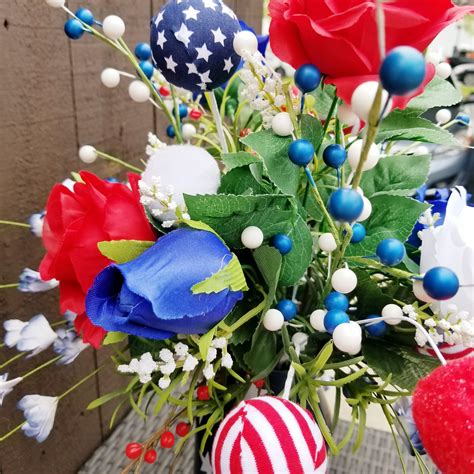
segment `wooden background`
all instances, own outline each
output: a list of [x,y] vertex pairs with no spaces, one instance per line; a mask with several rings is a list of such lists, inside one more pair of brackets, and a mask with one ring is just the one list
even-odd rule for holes
[[[44,0],[0,0],[0,219],[24,221],[34,212],[42,210],[51,187],[82,167],[76,155],[80,145],[91,144],[99,149],[135,163],[143,158],[148,132],[154,130],[163,138],[166,125],[151,106],[133,103],[128,97],[126,80],[118,89],[110,90],[102,86],[98,75],[106,67],[129,68],[114,51],[86,35],[80,41],[72,42],[62,33],[66,15],[63,11],[46,6]],[[113,407],[88,412],[84,409],[90,401],[118,387],[118,377],[110,371],[90,380],[59,404],[54,432],[46,442],[39,444],[19,434],[0,445],[0,474],[42,473],[55,474],[74,473],[108,434],[108,420]],[[15,402],[24,394],[58,395],[97,367],[106,356],[105,352],[88,350],[75,363],[66,367],[53,366],[19,385],[0,408],[0,436],[23,420],[20,411],[15,409]],[[125,20],[127,28],[125,39],[132,46],[148,39],[149,20],[163,2],[159,0],[72,0],[67,3],[73,11],[80,6],[90,7],[98,20],[109,14],[117,14]],[[41,242],[26,229],[1,226],[0,231],[0,284],[16,282],[22,269],[26,267],[37,268],[43,254]],[[0,321],[12,318],[26,320],[39,312],[51,319],[59,320],[57,291],[36,295],[22,294],[14,290],[0,290]],[[258,0],[229,0],[228,4],[240,17],[259,31],[262,15],[262,2]],[[51,358],[53,353],[49,350],[29,362],[21,361],[7,367],[12,378]],[[102,163],[86,167],[104,178],[115,174],[120,170]],[[0,364],[16,353],[3,348],[0,352]],[[122,456],[124,446],[117,446],[117,456]]]

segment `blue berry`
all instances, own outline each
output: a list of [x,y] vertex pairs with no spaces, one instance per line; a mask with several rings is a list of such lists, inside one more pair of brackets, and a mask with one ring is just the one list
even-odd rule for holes
[[327,332],[332,334],[338,325],[345,323],[349,323],[350,319],[348,315],[344,311],[338,310],[332,310],[327,313],[324,318],[324,326]]
[[302,166],[307,166],[312,161],[314,157],[315,151],[313,144],[307,140],[303,139],[299,139],[292,142],[289,148],[288,155],[290,159],[295,165]]
[[291,251],[293,247],[293,243],[291,238],[285,234],[276,234],[272,239],[272,244],[282,255],[286,255],[287,254]]
[[406,46],[401,46],[394,49],[387,55],[382,64],[380,71],[380,76],[383,87],[391,94],[401,96],[405,95],[417,89],[421,86],[425,78],[426,72],[426,66],[424,57],[417,49]]
[[81,8],[76,11],[75,16],[81,20],[84,23],[90,26],[94,25],[94,18],[93,14],[89,9],[85,8]]
[[334,310],[347,311],[349,307],[349,301],[347,297],[343,294],[335,291],[332,291],[324,300],[324,305],[327,310],[330,311]]
[[65,34],[71,39],[76,40],[80,39],[83,35],[85,30],[79,20],[75,19],[68,19],[65,24],[64,27]]
[[296,304],[292,301],[288,299],[282,299],[277,305],[277,309],[283,314],[285,321],[289,321],[293,319],[297,314],[297,308]]
[[366,236],[366,231],[365,226],[359,223],[357,223],[352,226],[352,230],[353,234],[352,233],[351,243],[352,243],[356,244],[361,242]]
[[150,45],[146,43],[142,42],[137,44],[134,52],[137,58],[143,61],[147,61],[151,58],[152,52]]
[[[372,336],[375,337],[381,337],[385,335],[388,329],[388,325],[383,321],[380,321],[380,322],[365,326],[366,331]],[[381,317],[378,315],[371,315],[366,319],[373,319]]]
[[167,128],[166,133],[169,138],[174,139],[176,137],[176,133],[175,129],[173,125],[169,125]]
[[148,61],[140,61],[139,65],[141,69],[147,78],[150,79],[153,77],[154,72],[154,68],[152,64]]
[[328,203],[328,209],[332,217],[337,220],[343,222],[352,222],[357,220],[357,219],[362,213],[364,205],[364,201],[359,193],[352,189],[342,188],[333,192],[330,197]]
[[450,269],[443,267],[435,267],[428,271],[423,278],[423,288],[430,297],[436,300],[448,300],[455,296],[459,290],[460,286],[459,280],[456,274]]
[[318,87],[321,81],[321,74],[319,70],[315,66],[310,64],[307,64],[302,66],[296,71],[295,76],[295,82],[298,88],[304,93],[312,92]]
[[459,113],[456,117],[456,120],[467,126],[470,124],[471,120],[470,116],[467,114],[463,113]]
[[179,114],[181,119],[183,119],[187,117],[188,113],[188,107],[184,104],[179,104]]
[[389,266],[395,266],[399,264],[405,258],[406,252],[405,246],[398,240],[394,238],[388,238],[379,243],[376,250],[376,254],[379,258],[382,264]]
[[346,149],[342,146],[338,144],[334,144],[327,147],[324,151],[323,155],[323,159],[326,165],[332,168],[337,169],[341,167],[345,162],[347,158],[347,153]]

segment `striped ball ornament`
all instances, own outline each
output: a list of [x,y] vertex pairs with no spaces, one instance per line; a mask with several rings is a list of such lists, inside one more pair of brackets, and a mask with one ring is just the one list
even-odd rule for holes
[[215,436],[212,453],[213,474],[324,474],[327,470],[327,459],[325,443],[319,428],[309,413],[293,402],[277,397],[264,396],[241,402],[222,422]]
[[[474,348],[468,348],[460,344],[456,345],[452,345],[445,343],[441,343],[438,347],[440,351],[447,360],[455,360],[469,356],[474,357]],[[417,351],[421,354],[433,357],[437,357],[433,349],[428,345],[424,347],[416,347]]]

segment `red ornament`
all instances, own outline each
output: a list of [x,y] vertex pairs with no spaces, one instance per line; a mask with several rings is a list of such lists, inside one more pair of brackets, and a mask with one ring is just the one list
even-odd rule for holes
[[244,128],[246,129],[242,129],[240,133],[240,137],[243,138],[249,135],[252,131],[250,128]]
[[160,442],[161,446],[162,447],[167,449],[172,448],[175,442],[175,439],[173,433],[169,431],[165,431],[161,436]]
[[254,381],[253,383],[256,388],[260,390],[261,389],[265,386],[265,380],[263,379],[259,379],[261,380]]
[[171,93],[169,89],[163,86],[162,85],[159,89],[159,92],[161,96],[166,97],[170,96]]
[[143,447],[141,444],[134,442],[127,444],[125,451],[126,456],[130,459],[135,459],[139,458],[142,453],[143,449]]
[[189,115],[191,119],[195,120],[199,120],[202,116],[203,114],[200,110],[196,109],[192,109]]
[[183,422],[179,422],[176,426],[176,433],[178,436],[183,437],[187,435],[190,432],[191,426],[190,424]]
[[205,401],[210,400],[209,390],[207,386],[201,386],[197,388],[197,396],[198,400]]
[[427,377],[419,381],[413,396],[413,415],[424,447],[437,466],[443,474],[474,474],[474,358],[470,357],[451,362],[446,366],[439,367]]
[[149,464],[153,464],[156,460],[157,458],[157,454],[156,450],[152,449],[149,449],[145,454],[144,458],[145,462]]

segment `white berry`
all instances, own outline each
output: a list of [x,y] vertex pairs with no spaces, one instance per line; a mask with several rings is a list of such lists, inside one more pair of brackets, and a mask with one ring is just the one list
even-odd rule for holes
[[349,126],[354,126],[358,124],[360,120],[358,116],[353,111],[350,106],[344,103],[344,104],[340,105],[337,112],[337,115],[341,123],[342,123]]
[[114,88],[118,86],[120,82],[121,78],[119,73],[116,69],[112,68],[107,68],[102,71],[101,76],[101,81],[103,85],[109,88]]
[[46,0],[46,4],[51,7],[56,8],[60,8],[64,6],[65,4],[65,0]]
[[[348,150],[348,160],[352,170],[356,170],[360,161],[361,156],[364,145],[364,140],[360,139],[353,142],[350,146]],[[380,152],[379,148],[376,144],[372,144],[369,150],[369,153],[367,159],[364,164],[363,171],[369,170],[375,167],[378,163],[380,159]]]
[[355,355],[359,353],[361,349],[362,337],[362,331],[359,325],[353,321],[349,323],[343,323],[337,326],[333,333],[333,341],[335,346],[341,351],[347,353],[351,355]]
[[351,293],[357,286],[357,277],[355,273],[351,270],[347,268],[341,268],[334,273],[331,280],[332,285],[335,291],[345,294]]
[[440,109],[436,114],[436,120],[438,124],[442,125],[448,123],[452,118],[452,114],[450,110],[448,109]]
[[363,196],[362,198],[364,203],[363,210],[361,214],[357,220],[357,222],[362,222],[366,220],[371,216],[372,212],[372,206],[371,202],[367,197]]
[[441,55],[441,54],[434,52],[428,52],[426,55],[425,59],[427,63],[430,63],[436,66],[440,63],[442,58]]
[[269,331],[274,332],[278,331],[283,327],[284,321],[284,316],[279,310],[275,309],[271,309],[267,311],[263,318],[263,326]]
[[401,308],[397,305],[393,304],[387,304],[382,310],[381,316],[384,317],[388,317],[392,318],[390,320],[386,320],[385,322],[390,325],[398,325],[402,321],[401,317],[403,316],[403,312]]
[[129,84],[129,94],[132,99],[136,102],[141,103],[148,101],[150,97],[150,91],[148,86],[139,80],[135,80]]
[[93,146],[88,145],[82,146],[79,150],[79,159],[85,163],[90,164],[95,162],[98,156],[96,149]]
[[263,243],[264,239],[264,235],[261,229],[255,226],[249,226],[242,232],[241,237],[241,241],[244,246],[245,247],[253,250],[259,248]]
[[323,233],[319,238],[318,243],[321,250],[328,253],[331,253],[337,249],[337,244],[335,239],[332,233]]
[[125,24],[123,20],[119,16],[113,15],[108,15],[103,21],[103,29],[104,33],[109,39],[113,40],[117,40],[121,38],[125,32]]
[[252,55],[258,51],[258,40],[255,34],[249,31],[242,31],[237,33],[235,37],[233,42],[233,46],[235,51],[238,55],[242,56],[246,53]]
[[447,79],[451,76],[452,70],[452,68],[449,63],[445,62],[441,63],[436,66],[436,74],[442,79]]
[[189,141],[196,135],[197,131],[196,127],[193,124],[187,123],[183,125],[182,130],[182,136],[185,141]]
[[281,112],[274,117],[272,121],[272,128],[275,134],[282,137],[286,137],[292,135],[294,128],[290,115],[286,112]]
[[[363,83],[356,88],[352,96],[351,105],[353,111],[363,120],[367,122],[369,118],[369,115],[375,99],[379,83],[375,81],[369,81],[364,83]],[[389,97],[388,91],[383,90],[380,111],[381,113]],[[384,117],[390,113],[393,104],[392,100],[390,100],[384,112]]]
[[311,325],[316,331],[321,332],[326,332],[326,330],[324,324],[324,320],[325,316],[327,313],[327,311],[320,309],[314,311],[313,312],[310,317],[310,323]]
[[413,284],[413,292],[415,296],[417,299],[426,303],[431,303],[435,301],[435,300],[430,297],[425,291],[423,286],[423,282],[419,280],[415,280]]

